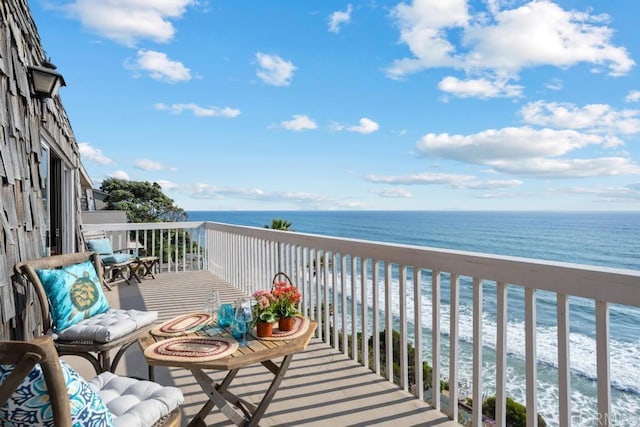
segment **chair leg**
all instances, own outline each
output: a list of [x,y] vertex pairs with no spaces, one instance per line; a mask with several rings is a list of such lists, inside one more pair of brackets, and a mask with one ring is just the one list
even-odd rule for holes
[[98,352],[98,358],[101,369],[101,373],[106,371],[110,371],[111,366],[110,355],[108,350],[104,351]]

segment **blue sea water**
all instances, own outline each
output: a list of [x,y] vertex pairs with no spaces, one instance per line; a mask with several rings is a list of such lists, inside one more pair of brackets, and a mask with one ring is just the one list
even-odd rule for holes
[[[314,234],[496,254],[628,269],[640,270],[640,212],[532,212],[396,211],[189,211],[189,221],[211,221],[258,227],[271,224],[272,219],[281,218],[290,222],[294,231]],[[611,347],[612,409],[614,425],[630,425],[627,420],[640,418],[640,314],[640,310],[631,307],[612,306],[611,311]],[[570,301],[571,325],[571,350],[573,425],[594,425],[596,407],[594,303],[573,297]],[[553,426],[557,420],[557,369],[556,316],[555,295],[539,291],[537,301],[537,339],[539,363],[539,411]],[[524,340],[521,290],[509,288],[508,353],[508,392],[517,400],[524,402]],[[461,286],[461,315],[460,322],[462,375],[470,378],[472,330],[471,285],[462,281]],[[484,370],[490,372],[495,369],[495,305],[495,291],[489,287],[485,292],[485,316],[483,332],[485,336]],[[448,330],[448,281],[443,278],[441,322],[443,330]],[[423,315],[426,343],[429,348],[431,312]],[[488,390],[492,389],[495,375],[487,375],[484,382]],[[430,287],[423,288],[423,299],[430,300]],[[443,358],[446,362],[448,350],[444,347]],[[430,357],[429,350],[425,350],[425,356]]]

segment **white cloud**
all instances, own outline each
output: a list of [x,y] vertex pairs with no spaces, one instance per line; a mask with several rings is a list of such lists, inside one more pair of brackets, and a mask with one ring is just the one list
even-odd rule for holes
[[305,115],[293,115],[292,120],[280,122],[282,128],[295,131],[310,130],[316,129],[318,127],[314,120]]
[[638,90],[631,90],[625,98],[625,102],[629,103],[634,102],[639,102],[640,100],[640,91]]
[[371,192],[385,198],[412,198],[413,194],[405,189],[401,188],[389,188],[385,189],[372,189]]
[[608,104],[591,104],[580,107],[570,103],[560,103],[540,101],[536,101],[523,106],[520,112],[525,123],[556,128],[579,129],[589,130],[593,132],[604,132],[614,135],[620,134],[625,135],[640,133],[640,110],[626,110],[616,111]]
[[506,70],[517,71],[523,68],[547,65],[566,68],[581,62],[607,66],[611,75],[620,75],[628,73],[635,64],[625,49],[610,44],[613,31],[602,24],[606,23],[601,16],[593,16],[587,12],[567,11],[551,1],[532,1],[515,9],[503,10],[494,16],[495,21],[488,25],[477,24],[469,27],[465,33],[464,42],[473,48],[467,58],[467,64],[483,68],[487,67]]
[[351,22],[352,5],[348,3],[346,11],[336,11],[331,14],[329,18],[329,31],[335,33],[339,33],[341,25]]
[[195,117],[217,117],[234,118],[240,115],[240,110],[227,107],[201,107],[192,103],[167,105],[163,103],[156,103],[154,106],[155,109],[163,111],[169,111],[174,114],[180,114],[184,111],[191,111]]
[[266,83],[275,86],[288,86],[291,82],[296,67],[291,62],[287,61],[276,55],[271,55],[258,52],[256,54],[256,58],[258,62],[259,68],[256,73],[258,77]]
[[196,0],[75,0],[63,6],[71,15],[79,20],[83,26],[93,32],[127,46],[134,46],[138,40],[150,40],[155,42],[164,43],[170,41],[176,32],[170,20],[180,18],[185,12],[188,6],[196,4]]
[[88,143],[78,143],[80,155],[83,161],[90,161],[98,163],[104,165],[111,165],[115,163],[113,160],[103,155],[102,150],[93,147]]
[[631,175],[636,175],[640,174],[640,165],[627,158],[617,157],[602,157],[604,158],[584,159],[558,159],[536,158],[513,162],[499,161],[492,162],[493,167],[501,172],[549,178],[578,178],[608,176]]
[[405,58],[397,60],[387,70],[387,75],[391,78],[401,78],[408,74],[420,71],[426,68],[448,66],[463,66],[463,61],[454,55],[456,48],[446,37],[446,29],[467,27],[468,17],[466,0],[416,0],[410,5],[401,2],[393,9],[392,14],[399,28],[401,41],[406,44],[413,54],[413,58]]
[[191,80],[191,73],[189,69],[184,66],[181,62],[170,60],[165,53],[148,50],[139,50],[137,53],[137,60],[134,69],[143,71],[148,73],[153,79],[170,83],[183,82]]
[[640,186],[637,184],[631,184],[621,187],[616,187],[612,186],[606,187],[573,187],[556,189],[557,192],[572,194],[599,196],[598,202],[599,201],[610,203],[639,202],[640,200]]
[[512,161],[540,157],[555,157],[567,154],[571,151],[593,145],[603,145],[609,140],[599,135],[585,134],[572,130],[558,130],[546,129],[538,130],[528,127],[510,127],[499,129],[490,129],[475,134],[465,135],[452,135],[445,133],[438,134],[430,133],[424,136],[417,144],[418,151],[424,155],[447,158],[469,163],[490,165],[499,160]]
[[308,209],[335,209],[336,207],[343,208],[361,208],[365,206],[360,202],[342,199],[337,199],[319,194],[306,192],[269,192],[261,189],[253,188],[249,188],[221,187],[203,183],[180,186],[179,191],[195,199],[213,199],[217,200],[230,199],[246,199],[280,203],[286,206],[296,206]]
[[[606,15],[592,15],[588,12],[567,11],[551,1],[535,0],[514,8],[501,10],[501,6],[513,4],[493,0],[488,2],[488,11],[470,11],[466,0],[413,0],[410,4],[401,3],[394,8],[392,13],[400,33],[400,40],[407,45],[413,56],[395,60],[386,71],[388,77],[396,79],[433,67],[453,67],[464,71],[470,81],[477,80],[477,76],[486,73],[513,78],[525,67],[553,66],[565,69],[582,62],[608,69],[610,75],[617,76],[629,73],[635,64],[624,47],[614,46],[611,41],[613,32],[607,25]],[[486,90],[480,90],[481,95],[486,96]]]
[[162,187],[163,191],[169,191],[180,188],[180,185],[176,183],[166,180],[157,180],[159,181],[155,181]]
[[563,87],[563,81],[559,79],[555,78],[553,78],[545,84],[545,87],[551,90],[556,90],[554,91],[561,90]]
[[472,79],[462,80],[452,76],[447,76],[440,81],[438,86],[441,91],[450,93],[455,96],[463,98],[470,97],[486,98],[507,97],[518,97],[522,96],[523,86],[508,84],[508,79],[495,79],[491,80],[486,78]]
[[352,126],[346,129],[353,132],[365,134],[376,132],[379,128],[379,124],[372,120],[367,118],[361,118],[358,125]]
[[130,178],[128,174],[124,171],[122,170],[118,170],[109,174],[110,177],[120,179],[126,180],[130,180]]
[[419,173],[419,174],[392,176],[371,175],[365,176],[365,180],[376,183],[383,183],[393,185],[444,185],[459,189],[485,189],[508,188],[514,187],[522,185],[522,181],[518,180],[490,180],[486,181],[480,180],[472,175],[466,175],[439,173]]
[[559,158],[576,150],[591,146],[611,147],[619,144],[619,140],[607,136],[578,132],[574,130],[533,129],[528,127],[493,129],[470,135],[427,134],[417,143],[417,150],[424,155],[445,158],[471,164],[491,166],[496,171],[518,175],[533,175],[541,177],[576,177],[625,175],[640,174],[640,166],[630,159],[623,157],[607,157],[587,159],[579,159]]
[[367,134],[375,132],[379,129],[379,124],[371,119],[365,118],[361,118],[358,123],[358,125],[354,125],[350,126],[337,123],[332,123],[330,127],[334,131],[348,131],[355,132],[363,134]]
[[159,171],[167,168],[161,163],[153,160],[147,159],[139,159],[134,162],[134,166],[139,169],[147,171]]

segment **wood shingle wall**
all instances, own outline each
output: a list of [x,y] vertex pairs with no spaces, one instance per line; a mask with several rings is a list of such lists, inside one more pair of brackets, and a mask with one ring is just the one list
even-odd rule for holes
[[[45,233],[48,216],[43,204],[42,193],[46,177],[42,176],[40,165],[42,153],[41,140],[45,138],[58,155],[72,165],[74,173],[78,175],[80,161],[78,147],[66,113],[58,96],[44,101],[46,109],[46,122],[41,122],[41,101],[32,97],[27,66],[42,64],[46,57],[26,0],[0,0],[0,240],[0,339],[22,338],[35,318],[31,307],[33,296],[22,284],[20,278],[13,277],[13,266],[19,261],[43,256],[45,248]],[[80,225],[80,180],[76,177],[77,186],[74,190],[76,224]]]

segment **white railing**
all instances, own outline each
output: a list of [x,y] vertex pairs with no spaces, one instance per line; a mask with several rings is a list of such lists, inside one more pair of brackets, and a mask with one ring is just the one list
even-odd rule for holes
[[161,271],[191,271],[204,269],[206,262],[207,235],[206,235],[203,222],[160,222],[158,223],[121,223],[99,224],[84,224],[82,228],[86,231],[104,231],[110,239],[114,249],[129,249],[133,254],[138,255],[159,256],[159,267]]
[[[527,426],[537,426],[537,384],[536,307],[537,295],[552,292],[556,299],[559,426],[570,426],[572,422],[569,337],[570,299],[588,299],[594,307],[597,372],[597,419],[600,425],[608,425],[611,418],[611,397],[609,327],[609,310],[611,303],[640,308],[640,271],[615,269],[386,243],[346,239],[206,222],[163,224],[128,224],[118,230],[184,230],[198,235],[198,252],[204,261],[203,267],[249,294],[257,290],[269,288],[275,274],[282,271],[289,275],[302,292],[301,310],[318,322],[317,336],[356,361],[394,382],[393,364],[400,365],[394,381],[423,400],[425,387],[430,390],[431,405],[440,410],[440,379],[447,378],[450,387],[448,401],[457,402],[466,395],[460,395],[460,333],[459,329],[461,288],[468,289],[472,300],[472,351],[471,396],[474,402],[481,402],[486,393],[483,387],[484,315],[490,305],[496,316],[495,345],[496,369],[496,425],[506,426],[507,325],[509,301],[506,290],[516,290],[522,298],[525,344]],[[423,378],[423,351],[430,353],[431,383]],[[449,327],[442,327],[443,308],[440,301],[449,298]],[[474,404],[471,424],[482,425],[481,406]],[[458,404],[449,404],[445,412],[453,419],[458,420]],[[422,326],[430,309],[431,335],[423,335]],[[416,350],[411,367],[408,358],[412,344]],[[394,329],[397,333],[399,348],[393,348]],[[449,288],[449,295],[442,294],[440,287]],[[441,357],[447,348],[449,357]]]

